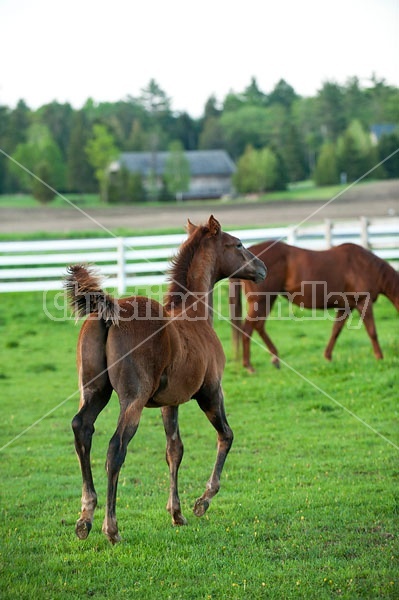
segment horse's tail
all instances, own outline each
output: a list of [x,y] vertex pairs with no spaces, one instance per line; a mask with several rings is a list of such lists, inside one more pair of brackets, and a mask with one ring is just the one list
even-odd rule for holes
[[84,265],[72,265],[67,268],[67,274],[64,279],[64,287],[66,290],[68,299],[73,312],[78,319],[92,313],[97,313],[99,317],[108,325],[118,325],[119,321],[120,307],[117,301],[111,296],[104,292],[101,286],[101,276],[96,272],[94,268]]
[[232,326],[232,339],[235,358],[237,361],[240,354],[242,335],[242,304],[241,281],[237,279],[229,279],[229,301],[230,319]]

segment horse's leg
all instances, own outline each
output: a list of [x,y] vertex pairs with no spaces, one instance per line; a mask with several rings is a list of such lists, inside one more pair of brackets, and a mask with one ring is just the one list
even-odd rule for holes
[[207,510],[212,499],[217,493],[220,487],[220,477],[228,453],[231,447],[233,440],[233,433],[228,424],[225,413],[224,406],[223,393],[220,385],[215,394],[198,397],[197,401],[200,407],[205,413],[207,417],[216,430],[218,435],[217,454],[216,461],[210,478],[207,483],[205,492],[195,503],[193,510],[195,515],[199,517],[203,515]]
[[[265,344],[272,356],[272,363],[276,368],[280,368],[280,363],[277,350],[266,331],[266,321],[277,297],[276,295],[268,295],[267,297],[251,303],[248,312],[247,320],[251,322],[251,335],[254,328],[255,329]],[[255,371],[249,363],[249,350],[250,338],[248,338],[248,363],[252,372]]]
[[181,507],[178,492],[178,471],[183,455],[183,446],[180,435],[178,423],[178,406],[168,406],[161,409],[167,442],[166,449],[166,460],[169,467],[170,475],[170,493],[166,508],[171,515],[173,525],[185,525],[188,523],[181,512]]
[[255,326],[255,330],[256,330],[267,347],[272,356],[272,363],[276,368],[280,368],[280,363],[278,355],[278,351],[271,340],[265,329],[266,321],[266,317],[265,319],[261,319],[256,322]]
[[246,319],[242,328],[243,352],[243,364],[244,368],[248,370],[251,374],[255,372],[255,370],[251,364],[250,359],[250,346],[251,338],[253,331],[253,323]]
[[72,427],[74,432],[76,452],[80,463],[83,483],[81,505],[81,514],[75,529],[77,536],[81,539],[87,538],[92,526],[93,516],[97,503],[97,497],[94,486],[90,461],[90,454],[95,421],[101,411],[105,407],[109,400],[112,392],[112,388],[105,370],[93,378],[93,370],[85,377],[82,366],[80,388],[81,394],[79,411],[72,420]]
[[127,447],[137,430],[144,404],[136,400],[125,402],[121,399],[121,410],[116,430],[109,444],[106,463],[106,467],[108,478],[108,483],[106,511],[102,529],[112,544],[117,543],[120,539],[116,517],[116,498],[118,481],[120,470],[126,457]]
[[380,346],[378,340],[375,324],[371,298],[366,306],[364,302],[358,303],[357,308],[360,314],[364,324],[367,332],[370,338],[375,356],[378,359],[383,359],[383,354]]
[[349,316],[350,312],[346,312],[346,313],[342,315],[337,310],[330,339],[324,352],[324,357],[331,362],[332,358],[332,352],[335,345],[336,341],[344,326]]

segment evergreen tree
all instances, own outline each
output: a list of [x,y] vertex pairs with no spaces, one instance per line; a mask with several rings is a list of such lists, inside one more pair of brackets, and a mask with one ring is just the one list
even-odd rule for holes
[[214,118],[219,117],[222,111],[221,110],[218,106],[218,103],[216,98],[215,95],[211,95],[208,99],[205,105],[204,110],[204,115],[203,115],[205,122],[207,118],[209,118],[213,117]]
[[203,150],[220,149],[224,148],[225,144],[223,129],[220,123],[220,119],[217,117],[213,117],[211,116],[206,118],[199,140],[199,149]]
[[301,140],[297,129],[291,120],[287,120],[281,132],[281,141],[279,145],[286,167],[288,173],[289,181],[296,182],[305,179],[309,172],[307,166],[304,145]]
[[83,111],[76,111],[73,116],[70,135],[69,143],[67,151],[67,174],[68,190],[76,192],[93,192],[96,187],[93,169],[89,163],[87,154],[85,151],[85,147],[88,141],[90,133],[89,126],[85,112]]
[[286,190],[289,179],[285,163],[283,158],[281,154],[278,149],[272,146],[271,149],[272,149],[277,160],[276,172],[276,176],[274,184],[273,190],[277,191],[278,190]]
[[267,97],[259,88],[256,80],[253,76],[249,85],[244,91],[243,96],[244,100],[247,104],[257,106],[266,106],[268,101]]
[[171,140],[179,140],[185,150],[194,150],[198,147],[199,125],[185,112],[184,112],[172,117],[168,129],[168,135]]
[[107,199],[109,203],[123,203],[125,204],[143,202],[145,200],[146,196],[142,177],[140,173],[132,173],[125,167],[123,167],[112,173],[111,172],[107,180]]
[[146,87],[141,90],[140,102],[147,112],[153,115],[170,112],[170,99],[153,78],[151,79]]
[[274,89],[270,94],[268,99],[270,104],[278,104],[282,105],[285,109],[290,110],[293,103],[298,97],[294,90],[284,79],[280,79],[276,85]]
[[60,149],[64,161],[66,161],[70,135],[74,112],[70,104],[69,103],[61,104],[55,101],[39,108],[36,113],[40,123],[46,125],[55,141]]
[[[386,178],[399,178],[399,133],[394,133],[381,136],[378,145],[378,155],[379,161],[384,161],[383,167]],[[386,160],[389,155],[390,159]]]
[[347,124],[356,119],[361,121],[363,127],[367,128],[367,124],[370,123],[370,119],[371,115],[370,106],[367,96],[360,87],[359,80],[356,76],[348,80],[346,85],[343,89],[343,105],[345,113],[345,119]]
[[28,136],[28,131],[32,121],[32,113],[24,101],[20,99],[15,109],[11,111],[9,118],[9,122],[6,135],[6,151],[11,154],[16,149],[17,145],[26,141]]
[[131,132],[126,144],[127,151],[136,152],[144,151],[147,144],[146,135],[139,120],[135,119],[133,122]]
[[[5,141],[8,127],[9,115],[9,109],[5,106],[0,106],[0,148],[6,151]],[[6,191],[6,185],[7,163],[7,158],[0,152],[0,194],[5,193]]]
[[231,90],[224,99],[223,104],[222,115],[223,115],[229,112],[234,112],[244,107],[245,105],[245,100],[242,95],[236,94]]
[[[31,123],[32,113],[24,101],[20,100],[14,110],[10,110],[4,106],[0,116],[0,148],[10,155],[13,155],[18,145],[26,142],[29,127]],[[5,155],[0,155],[0,175],[2,183],[0,185],[0,192],[15,192],[20,190],[20,183],[14,172],[9,160]]]
[[345,130],[346,125],[343,90],[337,83],[325,82],[318,95],[318,106],[319,116],[325,140],[335,141],[340,134]]

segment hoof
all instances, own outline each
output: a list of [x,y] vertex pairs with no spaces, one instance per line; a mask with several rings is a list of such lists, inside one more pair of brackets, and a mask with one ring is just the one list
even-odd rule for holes
[[121,537],[120,537],[119,533],[118,533],[111,535],[107,535],[108,539],[113,546],[121,541]]
[[280,361],[277,359],[273,359],[272,362],[272,364],[275,368],[280,369]]
[[83,540],[87,538],[92,528],[92,524],[90,521],[78,520],[76,524],[75,531],[76,534],[79,539]]
[[117,526],[115,527],[109,528],[104,525],[103,524],[102,530],[110,542],[110,543],[114,545],[122,540],[119,534]]
[[116,531],[113,533],[108,532],[103,529],[103,532],[106,536],[111,544],[114,545],[120,542],[121,540],[121,538],[118,532],[119,531]]
[[195,503],[193,510],[194,514],[198,517],[202,517],[205,513],[209,507],[210,502],[209,501],[205,499],[199,498]]
[[324,354],[324,358],[328,361],[331,362],[332,360],[332,355],[330,355]]
[[187,525],[187,521],[184,516],[180,513],[173,516],[172,517],[172,522],[173,526],[183,526]]
[[253,374],[256,372],[254,368],[253,369],[252,365],[244,365],[244,367],[248,373]]

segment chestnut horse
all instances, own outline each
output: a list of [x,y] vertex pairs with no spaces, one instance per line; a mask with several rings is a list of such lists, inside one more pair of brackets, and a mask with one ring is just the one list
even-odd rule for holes
[[144,407],[160,407],[167,441],[166,458],[170,473],[170,490],[167,507],[174,525],[185,525],[187,520],[182,516],[177,484],[179,466],[184,452],[178,425],[178,406],[194,398],[217,432],[218,441],[216,462],[204,492],[194,505],[194,514],[202,517],[220,486],[220,475],[234,437],[226,419],[221,382],[225,361],[223,349],[212,327],[212,291],[216,281],[233,275],[259,282],[266,277],[266,269],[263,262],[242,246],[240,240],[222,231],[218,222],[212,215],[205,226],[188,225],[189,237],[182,245],[172,264],[171,281],[163,305],[146,297],[135,296],[116,300],[101,289],[100,279],[88,268],[79,264],[69,267],[65,285],[72,308],[78,316],[89,315],[80,332],[77,353],[80,394],[79,411],[72,421],[76,450],[82,472],[83,484],[81,515],[76,525],[76,535],[84,540],[90,532],[97,500],[90,463],[90,452],[95,419],[107,404],[113,389],[118,393],[120,412],[116,430],[109,444],[106,463],[108,482],[106,509],[103,531],[112,543],[120,541],[116,513],[116,497],[119,472],[125,459],[128,444],[135,434]]
[[[250,247],[250,251],[270,264],[267,280],[259,285],[252,283],[231,279],[229,284],[230,292],[230,316],[233,327],[233,340],[237,355],[241,336],[243,344],[243,365],[250,372],[254,371],[250,361],[250,342],[253,331],[257,331],[273,356],[272,361],[275,366],[279,367],[278,351],[265,329],[266,320],[278,295],[283,295],[289,301],[303,308],[321,309],[336,308],[337,312],[330,339],[324,353],[326,359],[331,360],[335,343],[352,310],[358,309],[371,341],[376,359],[382,359],[383,355],[378,341],[373,314],[373,304],[380,293],[386,295],[399,312],[399,274],[388,263],[362,247],[352,243],[347,243],[322,251],[313,251],[300,248],[276,241],[267,241]],[[241,285],[247,298],[247,315],[242,325]]]

